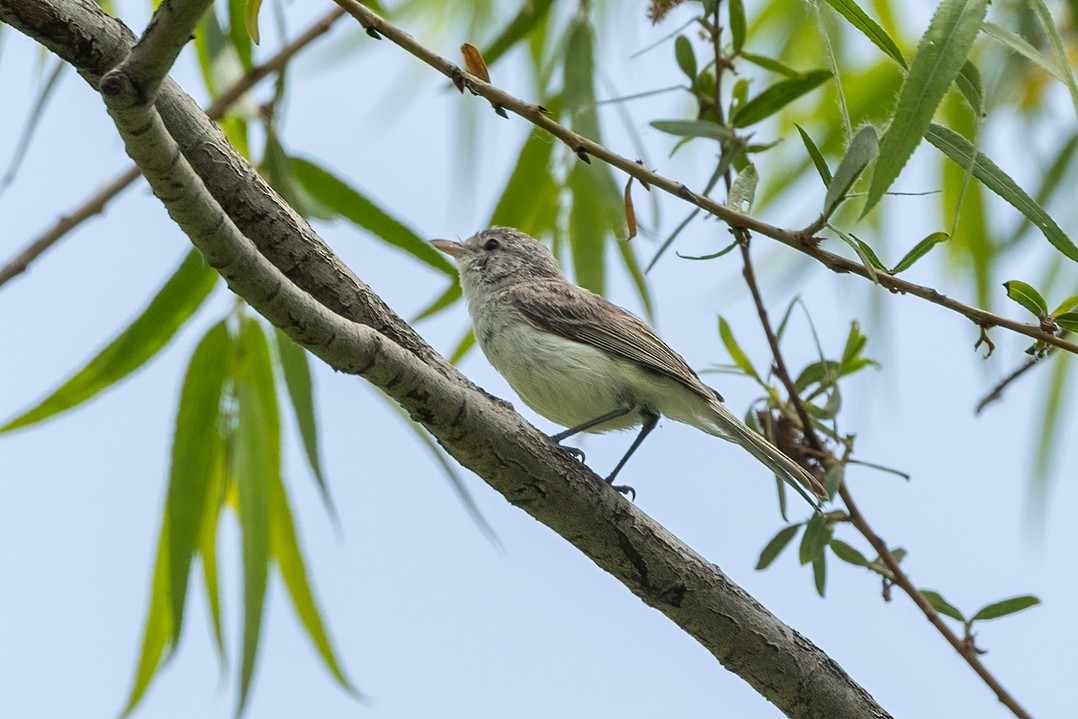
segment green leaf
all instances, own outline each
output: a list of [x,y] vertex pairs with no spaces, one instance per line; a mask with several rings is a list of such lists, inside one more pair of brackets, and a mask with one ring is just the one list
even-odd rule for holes
[[260,40],[259,23],[259,17],[261,5],[261,0],[246,0],[246,28],[250,37],[255,44],[259,44]]
[[[253,65],[252,38],[257,44],[258,22],[257,14],[262,0],[228,0],[229,37],[232,47],[236,52],[244,71],[250,70]],[[254,31],[253,35],[248,26],[251,21],[249,14],[252,4],[255,4]]]
[[908,269],[919,259],[928,253],[935,245],[946,241],[951,238],[947,232],[938,231],[927,236],[913,247],[895,266],[890,272],[893,274],[898,274]]
[[856,243],[857,248],[860,248],[858,253],[862,258],[863,262],[866,258],[873,269],[887,271],[885,266],[872,248],[858,237],[851,235],[852,240]]
[[798,131],[812,161],[825,186],[828,186],[832,180],[832,175],[825,159],[815,143],[804,129],[799,125],[795,123],[795,126]]
[[934,113],[966,61],[987,10],[988,0],[944,0],[938,6],[928,29],[922,38],[901,90],[891,123],[881,139],[879,154],[862,217],[874,207],[892,185],[930,125]]
[[838,539],[832,539],[829,545],[836,557],[845,562],[857,566],[868,567],[870,563],[867,559],[860,551],[848,544]]
[[26,118],[25,123],[15,144],[13,153],[3,177],[0,181],[0,194],[14,181],[31,145],[32,140],[48,102],[59,83],[68,64],[55,57],[53,68],[42,82],[39,78],[39,85],[36,98]]
[[1068,313],[1078,308],[1078,294],[1069,297],[1062,301],[1058,307],[1052,312],[1052,315],[1057,317],[1060,315]]
[[818,69],[801,74],[795,78],[781,80],[763,90],[760,94],[748,101],[731,114],[731,122],[734,127],[742,128],[750,126],[768,117],[817,87],[832,77],[830,70]]
[[1060,35],[1055,22],[1043,0],[1032,0],[1033,9],[1041,20],[1053,50],[1056,60],[1063,73],[1063,81],[1068,89],[1076,115],[1078,115],[1078,84],[1071,69],[1071,62],[1066,48]]
[[191,563],[201,537],[203,521],[210,510],[208,492],[221,465],[226,446],[220,432],[219,410],[228,372],[233,343],[223,320],[209,330],[196,347],[186,372],[177,413],[165,513],[168,541],[172,643],[177,644],[181,633]]
[[1074,333],[1078,333],[1078,312],[1068,312],[1054,317],[1054,319],[1057,325],[1064,330]]
[[908,68],[906,62],[900,50],[887,32],[873,20],[852,0],[827,0],[828,4],[846,19],[852,26],[863,34],[874,44],[887,55],[897,62],[904,69]]
[[528,38],[534,28],[538,25],[548,16],[553,0],[533,0],[521,4],[521,10],[505,27],[482,53],[483,58],[489,67],[517,43],[524,39]]
[[762,570],[771,565],[778,556],[794,537],[802,525],[799,523],[787,526],[778,532],[767,544],[762,551],[756,565],[756,570]]
[[857,238],[828,225],[837,235],[841,240],[851,247],[858,256],[863,266],[865,267],[870,279],[875,283],[879,285],[879,278],[877,274],[877,265],[880,261],[866,244],[861,241]]
[[198,550],[202,567],[207,601],[218,656],[223,671],[226,663],[223,627],[217,567],[217,532],[224,500],[225,492],[227,453],[222,452],[207,492],[207,506],[204,516]]
[[678,35],[674,43],[675,57],[679,68],[683,71],[690,81],[690,83],[695,83],[697,72],[697,63],[691,43],[684,35]]
[[320,203],[349,221],[379,237],[389,244],[406,252],[422,262],[450,277],[456,277],[457,271],[453,264],[411,229],[376,205],[371,200],[327,170],[305,159],[293,158],[293,164],[296,176],[304,188]]
[[517,162],[491,216],[488,226],[500,225],[514,227],[534,236],[539,237],[553,232],[559,212],[558,197],[562,188],[551,173],[551,158],[554,145],[541,132],[535,131],[529,134],[520,151]]
[[1047,307],[1046,302],[1037,290],[1028,284],[1017,280],[1011,280],[1003,283],[1008,297],[1038,317],[1047,314]]
[[726,127],[710,120],[657,120],[650,123],[653,128],[665,133],[685,137],[701,137],[724,141],[732,139],[735,135]]
[[0,427],[0,432],[6,432],[38,422],[79,405],[138,369],[163,348],[208,296],[218,277],[197,252],[192,249],[176,271],[137,318],[119,335],[75,374],[41,402]]
[[812,564],[814,583],[815,589],[820,597],[825,597],[826,577],[826,554],[822,552],[812,560]]
[[238,492],[238,512],[242,535],[244,598],[243,638],[237,715],[242,713],[248,696],[259,647],[270,556],[270,494],[273,483],[280,481],[280,428],[269,345],[258,322],[250,318],[243,318],[238,339],[238,354],[235,372],[237,415],[232,454],[232,471]]
[[982,29],[986,35],[994,39],[1012,51],[1022,56],[1061,81],[1065,81],[1065,74],[1056,63],[1047,58],[1036,48],[1021,36],[997,24],[985,21],[982,25]]
[[459,283],[454,282],[447,287],[445,291],[426,307],[417,314],[409,323],[412,324],[432,316],[456,303],[462,297],[462,291]]
[[964,623],[966,620],[960,611],[944,599],[941,594],[933,590],[927,590],[921,589],[919,591],[936,611],[943,615]]
[[806,523],[805,532],[799,547],[799,562],[804,565],[815,560],[823,554],[824,548],[828,546],[833,535],[833,531],[822,514],[816,513]]
[[270,519],[270,541],[271,551],[297,614],[318,654],[340,686],[354,694],[358,692],[347,677],[335,652],[313,594],[308,578],[304,559],[300,549],[285,489],[279,475],[270,479],[268,496]]
[[880,151],[876,131],[871,125],[865,125],[857,132],[852,140],[845,156],[836,170],[833,179],[829,182],[823,210],[824,217],[830,217],[838,206],[845,198],[848,192],[867,165],[875,159]]
[[790,78],[796,78],[800,76],[799,72],[777,60],[772,58],[745,51],[741,51],[740,57],[758,66],[775,74]]
[[727,351],[730,355],[736,365],[747,375],[753,378],[760,384],[764,384],[748,357],[740,347],[736,340],[730,327],[726,320],[720,315],[718,319],[720,337]]
[[576,162],[569,172],[568,185],[572,194],[572,204],[569,214],[569,232],[574,274],[577,284],[598,294],[604,294],[606,269],[605,258],[605,239],[608,227],[605,222],[602,192],[599,184],[607,166],[593,166]]
[[335,516],[335,511],[319,458],[318,432],[314,406],[313,385],[307,352],[277,328],[275,335],[278,357],[301,437],[308,463],[319,487],[323,501],[331,515]]
[[1030,595],[1022,595],[990,604],[977,611],[970,621],[984,621],[998,618],[1019,612],[1041,603],[1037,597]]
[[452,364],[459,362],[476,343],[476,338],[473,330],[470,326],[451,353],[447,356],[448,361]]
[[746,17],[743,0],[729,0],[728,8],[730,28],[732,39],[732,46],[735,54],[740,52],[744,44],[746,33]]
[[967,60],[963,65],[955,80],[955,84],[975,114],[979,117],[985,117],[984,86],[977,67]]

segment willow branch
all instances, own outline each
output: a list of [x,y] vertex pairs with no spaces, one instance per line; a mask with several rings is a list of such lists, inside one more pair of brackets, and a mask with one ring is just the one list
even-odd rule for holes
[[581,157],[594,157],[649,185],[675,196],[705,211],[733,227],[741,227],[770,238],[815,259],[833,272],[853,274],[871,280],[874,276],[881,286],[893,292],[912,295],[955,312],[984,328],[998,326],[1078,355],[1078,345],[1045,331],[1038,325],[1026,324],[955,300],[930,287],[915,284],[878,270],[872,272],[860,263],[821,249],[816,238],[804,231],[783,229],[736,211],[642,165],[574,132],[550,118],[543,106],[524,101],[470,74],[447,59],[428,49],[406,33],[355,0],[334,0],[375,36],[382,36],[452,80],[458,85],[519,116],[556,137]]
[[[0,286],[26,271],[31,263],[61,239],[87,220],[103,212],[107,204],[139,178],[140,174],[136,166],[132,166],[106,184],[80,206],[62,216],[0,269]],[[231,86],[215,98],[205,111],[209,119],[218,120],[246,93],[255,85],[269,75],[283,70],[295,54],[328,31],[346,13],[338,7],[328,13],[267,60],[249,69]]]

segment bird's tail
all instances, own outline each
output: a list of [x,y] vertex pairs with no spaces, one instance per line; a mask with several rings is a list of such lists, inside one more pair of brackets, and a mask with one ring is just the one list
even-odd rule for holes
[[710,402],[708,412],[698,414],[693,423],[702,430],[733,442],[741,446],[798,492],[811,504],[818,509],[820,500],[828,500],[828,495],[822,484],[807,470],[792,460],[765,438],[745,425],[721,402]]

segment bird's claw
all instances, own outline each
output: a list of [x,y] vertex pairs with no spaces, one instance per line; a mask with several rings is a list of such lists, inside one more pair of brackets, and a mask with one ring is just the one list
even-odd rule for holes
[[585,463],[586,456],[584,452],[578,448],[568,446],[560,445],[562,449],[566,452],[571,455],[581,463]]
[[629,500],[635,502],[636,492],[632,486],[626,485],[613,485],[608,478],[607,482],[612,489],[629,498]]

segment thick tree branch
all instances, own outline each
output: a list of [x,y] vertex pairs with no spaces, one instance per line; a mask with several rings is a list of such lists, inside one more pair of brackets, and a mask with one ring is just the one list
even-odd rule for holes
[[[395,399],[463,464],[477,472],[509,500],[558,532],[650,605],[663,612],[787,714],[796,717],[884,717],[888,715],[825,654],[772,615],[709,563],[625,500],[505,405],[478,390],[442,360],[428,361],[421,355],[434,353],[400,346],[385,328],[408,327],[367,290],[357,324],[315,295],[341,298],[359,282],[349,274],[326,278],[324,267],[310,259],[303,268],[280,266],[281,252],[271,259],[261,245],[247,240],[244,225],[229,211],[229,195],[254,193],[261,184],[240,188],[251,170],[233,165],[225,183],[222,173],[203,173],[186,148],[216,144],[217,135],[188,116],[169,124],[168,113],[183,113],[182,102],[166,80],[157,108],[138,106],[137,95],[120,73],[102,85],[129,148],[156,193],[231,287],[268,319],[335,368],[363,376]],[[71,37],[71,26],[87,32],[94,24],[113,42],[127,42],[126,34],[115,30],[93,5],[82,0],[59,3],[0,1],[0,18],[76,58],[85,48],[62,45],[57,36]],[[305,225],[295,224],[268,246],[306,246],[298,253],[325,254],[324,265],[339,263]],[[100,57],[102,40],[91,32],[82,37],[94,46],[85,57]],[[81,68],[92,82],[109,68]],[[65,21],[60,32],[51,24],[35,25],[42,17]],[[275,194],[267,193],[266,202],[280,202]],[[411,333],[412,344],[423,342]]]
[[551,119],[540,105],[525,102],[474,76],[422,45],[409,35],[355,0],[334,0],[369,30],[384,37],[454,81],[461,89],[465,87],[494,104],[514,113],[561,140],[578,155],[597,158],[650,186],[656,187],[688,202],[722,220],[732,227],[741,227],[768,237],[812,257],[833,272],[854,274],[867,279],[875,279],[883,287],[895,293],[909,294],[958,313],[983,328],[998,326],[1077,354],[1078,345],[1044,330],[1038,325],[1022,323],[957,301],[932,288],[916,284],[878,270],[873,272],[860,263],[821,249],[816,238],[802,230],[782,229],[734,210],[704,195],[692,191],[682,183],[648,169],[642,165],[572,131]]

